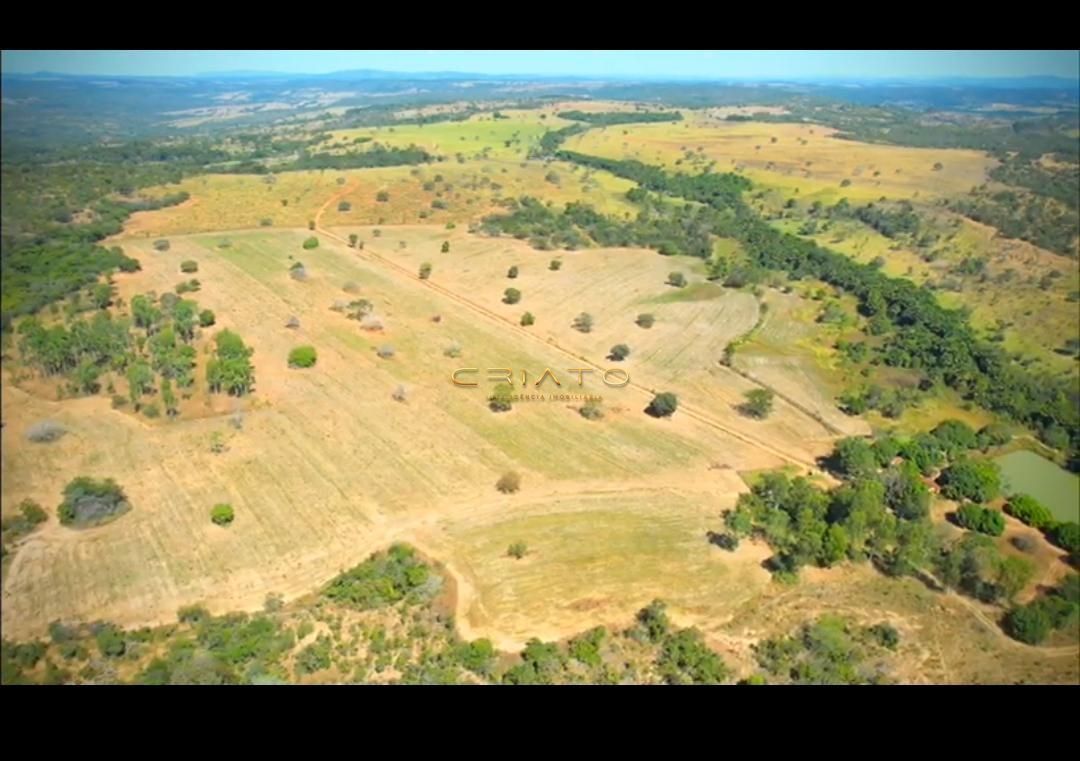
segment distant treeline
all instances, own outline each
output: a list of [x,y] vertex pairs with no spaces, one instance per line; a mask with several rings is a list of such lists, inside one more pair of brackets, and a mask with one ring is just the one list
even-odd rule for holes
[[336,170],[413,165],[432,162],[438,159],[415,145],[404,148],[389,148],[377,145],[369,150],[339,154],[303,152],[295,161],[271,166],[257,161],[243,161],[224,167],[209,169],[207,171],[218,174],[268,174],[272,172],[332,169]]
[[667,112],[639,112],[635,111],[615,112],[585,112],[578,110],[558,112],[557,116],[564,119],[583,122],[598,126],[608,126],[621,124],[659,122],[675,122],[680,121],[684,118],[679,111]]
[[[555,155],[561,159],[604,170],[633,181],[647,190],[700,203],[709,208],[677,207],[671,211],[687,229],[706,229],[709,234],[738,239],[754,267],[787,272],[792,279],[817,278],[856,296],[875,333],[886,337],[878,352],[886,365],[918,370],[932,381],[940,381],[986,409],[997,411],[1033,429],[1050,445],[1064,449],[1071,445],[1074,463],[1080,446],[1080,399],[1072,382],[1031,373],[1014,362],[998,347],[979,341],[962,313],[942,307],[930,292],[905,279],[889,277],[872,265],[862,264],[808,240],[774,229],[743,201],[739,193],[749,185],[745,179],[732,175],[669,175],[657,168],[634,161],[621,161],[561,151]],[[700,247],[692,252],[702,257]]]

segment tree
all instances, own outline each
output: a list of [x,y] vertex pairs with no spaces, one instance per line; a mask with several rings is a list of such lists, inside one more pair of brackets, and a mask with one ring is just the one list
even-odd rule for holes
[[588,420],[598,420],[603,418],[604,414],[603,410],[599,402],[592,400],[588,401],[580,408],[579,413]]
[[376,201],[380,203],[384,203],[389,202],[390,198],[389,191],[381,190],[376,193]]
[[1061,522],[1053,525],[1047,532],[1047,537],[1054,545],[1067,551],[1075,558],[1080,552],[1080,523],[1074,522]]
[[347,212],[351,211],[351,203],[347,201],[343,200],[338,203],[337,210],[340,212]]
[[355,248],[357,244],[358,240],[358,235],[354,233],[348,235],[349,246]]
[[534,325],[535,319],[531,312],[525,312],[522,316],[519,323],[523,326],[529,326]]
[[519,272],[518,266],[514,265],[509,268],[507,273],[507,277],[511,279],[517,279]]
[[587,313],[581,313],[573,320],[572,327],[582,333],[590,333],[593,326],[593,318]]
[[635,321],[638,326],[645,329],[649,329],[653,326],[655,319],[653,315],[649,313],[643,313],[638,315]]
[[976,447],[978,441],[976,432],[967,424],[957,420],[945,420],[932,430],[932,434],[940,444],[942,449],[951,461],[965,452]]
[[659,642],[666,637],[671,627],[670,621],[667,616],[665,603],[658,599],[652,601],[648,606],[640,610],[636,616],[636,620],[642,632],[649,641],[655,643]]
[[938,480],[943,496],[953,500],[967,499],[976,502],[987,502],[998,496],[1001,488],[1000,469],[992,460],[972,460],[964,459],[955,463],[943,471]]
[[308,225],[309,230],[314,231],[315,229],[315,221],[313,220],[309,220]]
[[685,276],[680,272],[670,272],[667,280],[667,284],[679,288],[684,288],[687,284]]
[[233,522],[234,518],[234,511],[231,505],[225,503],[215,504],[211,511],[211,519],[214,524],[221,526],[227,526]]
[[1043,529],[1051,526],[1055,523],[1055,519],[1049,509],[1028,494],[1018,494],[1010,497],[1004,509],[1006,513],[1016,518],[1022,522],[1037,529]]
[[161,385],[161,391],[162,401],[165,407],[166,413],[171,419],[178,414],[178,406],[177,399],[172,387],[172,381],[168,378],[163,378]]
[[170,241],[163,239],[155,240],[152,247],[159,252],[167,252],[170,248]]
[[839,441],[829,459],[830,467],[840,475],[849,478],[854,478],[872,475],[877,470],[877,461],[870,443],[864,439],[855,437],[847,437]]
[[740,406],[740,410],[747,415],[759,419],[765,419],[771,412],[773,407],[774,397],[774,392],[769,389],[754,389],[749,391],[745,395],[746,401]]
[[450,250],[450,246],[449,241],[444,241],[441,246],[441,253],[448,253]]
[[549,270],[554,271],[558,271],[562,265],[562,261],[558,259],[552,259],[549,264]]
[[288,358],[288,365],[292,368],[308,368],[314,366],[317,360],[317,350],[312,346],[308,345],[304,345],[293,348],[290,352]]
[[669,392],[662,392],[656,394],[646,409],[646,412],[653,417],[669,417],[676,411],[678,404],[677,396],[673,393]]
[[1028,605],[1013,609],[1007,615],[1004,622],[1004,627],[1007,633],[1015,639],[1028,644],[1037,645],[1041,643],[1046,639],[1053,627],[1050,615],[1043,606]]
[[510,304],[517,304],[521,299],[521,293],[518,289],[512,288],[506,288],[504,294],[503,303]]
[[430,262],[425,262],[420,265],[419,272],[419,277],[421,280],[425,280],[429,278],[432,270],[432,266]]
[[317,237],[311,236],[304,240],[302,247],[303,249],[307,250],[316,249],[319,245],[319,241]]
[[929,489],[923,481],[917,468],[912,462],[904,461],[899,466],[891,468],[884,474],[883,481],[885,488],[885,502],[899,517],[908,520],[916,520],[928,517],[929,513],[930,497]]
[[999,536],[1003,533],[1005,525],[1003,516],[997,511],[967,502],[956,511],[956,522],[964,528],[992,536]]
[[216,320],[214,312],[208,309],[204,309],[199,314],[199,323],[201,327],[209,327],[214,325]]
[[521,482],[521,477],[517,472],[509,471],[502,475],[496,484],[496,489],[502,493],[507,494],[515,493],[520,490]]
[[183,260],[180,265],[180,272],[188,274],[198,272],[198,263],[194,260]]
[[523,542],[518,541],[510,545],[507,552],[508,556],[512,557],[519,560],[527,554],[527,545]]
[[100,378],[100,372],[96,364],[90,359],[84,359],[76,369],[74,383],[79,393],[92,395],[97,393],[100,389],[99,376]]
[[489,401],[489,408],[495,412],[509,411],[512,407],[512,399],[514,392],[513,387],[506,383],[501,383],[495,387]]
[[630,355],[631,351],[629,347],[625,344],[617,344],[611,348],[608,357],[611,361],[623,361]]
[[100,309],[105,309],[111,303],[112,297],[112,286],[107,283],[96,283],[91,290],[91,299],[93,304]]

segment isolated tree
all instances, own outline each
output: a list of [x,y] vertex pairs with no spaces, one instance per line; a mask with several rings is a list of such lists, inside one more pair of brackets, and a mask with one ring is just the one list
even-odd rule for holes
[[643,313],[638,315],[635,321],[638,326],[647,329],[651,328],[656,320],[653,315],[649,313]]
[[669,392],[662,392],[656,394],[646,409],[646,412],[653,417],[669,417],[676,411],[678,404],[677,396],[673,393]]
[[518,277],[519,271],[518,267],[515,265],[510,267],[507,273],[507,278],[514,279]]
[[319,242],[318,237],[312,236],[306,239],[305,239],[302,245],[303,249],[309,250],[317,248],[319,246]]
[[850,478],[858,478],[872,475],[877,469],[877,459],[870,443],[864,439],[855,437],[847,437],[839,441],[829,459],[831,468],[840,475]]
[[521,326],[529,326],[534,324],[535,319],[531,312],[527,312],[522,315],[520,322]]
[[315,221],[313,220],[309,220],[308,225],[309,230],[313,231],[314,229],[315,231]]
[[198,263],[194,260],[184,260],[180,265],[180,271],[187,274],[194,273],[198,271]]
[[593,326],[593,318],[587,313],[581,313],[573,320],[572,327],[582,333],[590,333]]
[[349,234],[348,238],[350,247],[356,247],[358,240],[358,235],[354,233],[353,234]]
[[617,344],[611,348],[608,357],[611,361],[623,361],[630,355],[631,351],[629,347],[625,344]]
[[382,190],[377,192],[376,197],[376,201],[381,203],[385,203],[389,201],[390,197],[388,191]]
[[489,408],[495,412],[509,411],[512,407],[512,399],[514,392],[513,387],[506,383],[501,383],[495,387],[489,400]]
[[527,545],[521,541],[512,543],[508,548],[507,555],[516,559],[522,559],[527,553]]
[[745,397],[746,401],[740,406],[740,410],[745,414],[756,419],[764,419],[770,414],[773,408],[774,398],[774,392],[769,389],[754,389],[746,392]]
[[337,208],[339,212],[349,212],[351,209],[351,203],[347,201],[343,200],[344,201],[340,201]]
[[496,489],[505,494],[515,493],[520,490],[521,482],[521,477],[516,471],[508,471],[500,477],[496,484]]
[[444,241],[441,246],[441,253],[448,253],[450,250],[450,245],[448,241]]
[[504,293],[503,303],[510,304],[517,304],[521,299],[521,293],[518,289],[512,288],[507,288]]
[[685,287],[687,283],[685,276],[680,272],[670,272],[667,280],[667,284],[680,288]]
[[429,278],[432,270],[432,266],[430,262],[425,262],[420,265],[419,272],[419,279],[425,280]]
[[211,511],[211,519],[214,524],[221,526],[226,526],[232,523],[234,519],[234,510],[231,505],[225,503],[221,503],[214,506]]
[[579,410],[580,415],[588,420],[598,420],[603,418],[604,414],[603,410],[599,402],[592,400],[590,400],[583,405]]
[[208,309],[204,309],[199,314],[199,325],[202,327],[209,327],[214,325],[216,320],[214,312]]
[[308,368],[314,366],[317,361],[317,353],[315,347],[308,345],[296,347],[290,351],[288,358],[288,365],[292,368]]
[[549,264],[549,270],[556,271],[560,269],[562,265],[562,261],[559,259],[552,259]]
[[170,241],[163,239],[155,240],[152,247],[159,252],[167,252],[170,248]]

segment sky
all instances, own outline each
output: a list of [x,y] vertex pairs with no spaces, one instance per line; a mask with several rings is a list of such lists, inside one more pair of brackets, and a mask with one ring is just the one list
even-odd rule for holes
[[230,51],[4,51],[0,59],[4,73],[30,73],[42,71],[72,74],[117,75],[188,75],[239,70],[313,74],[354,69],[376,69],[404,72],[454,71],[483,74],[571,75],[601,77],[777,79],[839,79],[1056,76],[1074,79],[1080,78],[1080,51],[615,51]]

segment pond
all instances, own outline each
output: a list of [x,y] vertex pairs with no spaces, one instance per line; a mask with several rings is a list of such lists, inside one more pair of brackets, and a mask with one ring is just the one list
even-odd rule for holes
[[1016,451],[994,459],[1002,470],[1006,495],[1018,492],[1028,494],[1044,504],[1058,520],[1080,522],[1080,477],[1065,470],[1046,458],[1029,451]]

